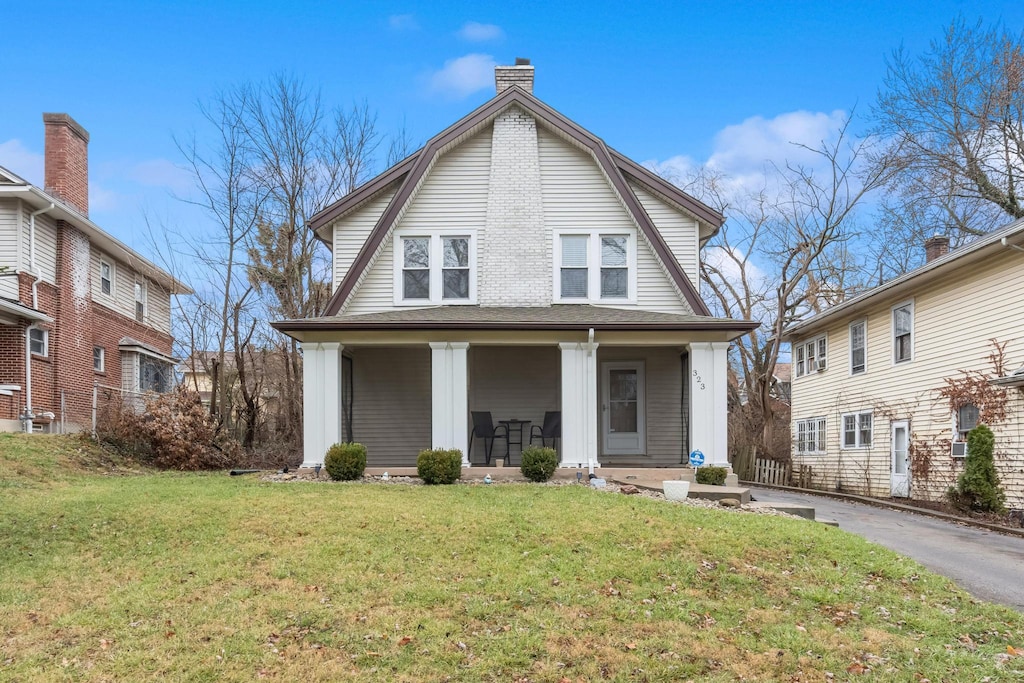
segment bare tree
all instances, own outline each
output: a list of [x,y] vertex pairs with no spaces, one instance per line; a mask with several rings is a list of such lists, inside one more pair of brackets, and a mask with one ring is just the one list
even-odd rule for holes
[[888,143],[872,160],[877,167],[896,170],[887,184],[891,196],[885,201],[881,215],[887,245],[898,244],[895,254],[877,244],[882,263],[878,273],[879,280],[887,279],[886,268],[896,275],[919,262],[905,250],[905,244],[919,245],[934,233],[948,234],[955,244],[993,229],[1008,219],[1024,217],[1024,205],[1019,190],[1024,167],[1024,47],[1021,34],[1012,34],[1000,26],[985,28],[980,22],[972,26],[958,18],[921,56],[913,56],[901,49],[894,52],[888,63],[887,74],[873,113],[876,131]]

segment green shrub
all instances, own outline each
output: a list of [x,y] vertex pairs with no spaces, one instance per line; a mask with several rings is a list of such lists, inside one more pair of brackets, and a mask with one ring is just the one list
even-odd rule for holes
[[522,451],[521,473],[528,479],[535,482],[543,482],[548,480],[553,476],[558,464],[558,455],[554,448],[529,446]]
[[324,461],[324,467],[331,479],[347,481],[359,479],[363,476],[366,466],[366,447],[359,443],[336,443],[327,450]]
[[986,425],[979,425],[968,433],[965,469],[958,479],[956,487],[949,490],[949,497],[954,504],[962,508],[990,512],[1004,512],[1005,494],[1001,488],[995,469],[993,456],[995,437],[991,430]]
[[427,485],[440,484],[451,484],[460,478],[462,466],[462,451],[458,449],[428,449],[420,452],[417,459],[417,474]]
[[704,466],[697,469],[695,477],[696,484],[722,486],[724,486],[728,472],[726,468],[714,466]]

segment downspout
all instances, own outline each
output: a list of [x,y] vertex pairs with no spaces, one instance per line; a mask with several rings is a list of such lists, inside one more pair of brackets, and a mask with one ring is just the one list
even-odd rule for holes
[[34,280],[32,284],[32,308],[38,310],[38,292],[37,287],[38,283],[41,279],[41,273],[38,268],[36,262],[35,217],[51,210],[55,208],[55,204],[51,202],[48,206],[30,213],[30,271],[34,276]]
[[35,328],[34,324],[26,327],[24,332],[25,338],[25,397],[26,405],[20,417],[25,433],[32,433],[33,429],[33,421],[35,416],[32,409],[32,390],[31,367],[31,330]]
[[[592,364],[591,359],[594,353],[594,344],[595,332],[594,328],[589,328],[588,333],[587,349],[588,365],[588,375]],[[594,443],[594,448],[588,448],[588,473],[591,479],[594,476],[596,443]],[[593,438],[598,428],[598,424],[589,425],[587,441],[589,446],[589,441]],[[588,405],[596,406],[597,402],[597,395],[593,397],[588,397]],[[588,391],[590,391],[592,384],[587,381]]]

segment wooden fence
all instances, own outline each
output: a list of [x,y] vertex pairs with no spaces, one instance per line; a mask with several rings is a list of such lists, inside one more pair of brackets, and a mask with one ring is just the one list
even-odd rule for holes
[[757,483],[784,486],[794,486],[802,488],[812,488],[812,470],[810,465],[799,465],[796,470],[792,470],[791,463],[759,458],[755,460],[753,481]]

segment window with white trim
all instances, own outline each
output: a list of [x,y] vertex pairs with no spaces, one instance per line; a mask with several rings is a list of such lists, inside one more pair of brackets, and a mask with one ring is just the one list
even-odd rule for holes
[[826,336],[822,335],[798,344],[794,348],[796,372],[796,377],[800,377],[826,368],[827,348]]
[[978,425],[980,416],[980,410],[975,404],[964,404],[957,409],[956,414],[956,433],[957,437],[954,441],[966,442],[969,432]]
[[857,413],[843,414],[843,424],[842,445],[843,449],[870,447],[872,442],[873,424],[873,415],[871,411],[864,411]]
[[866,319],[850,323],[849,330],[850,360],[850,374],[861,374],[866,372]]
[[796,421],[796,451],[800,454],[824,454],[827,448],[826,441],[826,417],[815,417],[807,419]]
[[105,372],[105,349],[101,346],[96,346],[93,351],[94,371],[99,373]]
[[908,302],[892,308],[893,363],[898,363],[911,361],[913,354],[913,302]]
[[104,258],[100,258],[100,290],[103,295],[110,297],[114,297],[114,267],[112,263]]
[[634,235],[627,233],[606,233],[599,231],[573,230],[556,233],[554,256],[555,273],[553,299],[557,302],[590,302],[611,301],[630,302],[635,300],[636,290],[636,247]]
[[48,356],[48,331],[37,327],[32,327],[29,331],[29,341],[31,354],[45,357]]
[[428,234],[397,234],[395,244],[395,304],[448,303],[476,303],[476,278],[475,235],[454,231],[440,231]]
[[147,290],[146,283],[141,281],[136,281],[134,290],[135,294],[135,317],[138,322],[143,322],[146,314]]

